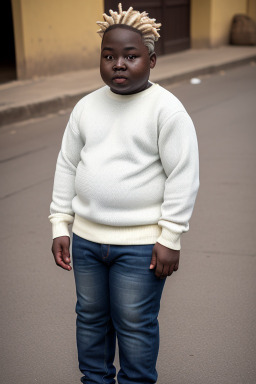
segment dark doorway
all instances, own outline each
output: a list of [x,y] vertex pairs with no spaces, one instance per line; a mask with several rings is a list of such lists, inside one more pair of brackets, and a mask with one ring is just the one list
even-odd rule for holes
[[0,83],[7,82],[16,79],[16,72],[15,49],[14,41],[13,22],[12,13],[11,0],[2,0],[0,7],[1,20],[0,25],[1,42],[0,49]]
[[[190,0],[135,0],[123,0],[122,3],[123,9],[126,10],[131,6],[135,9],[141,11],[147,11],[150,17],[155,19],[163,24],[162,25],[160,33],[161,37],[156,45],[156,50],[157,54],[166,54],[181,51],[190,48]],[[105,0],[105,12],[108,12],[109,9],[118,10],[118,3],[121,1],[115,0]]]

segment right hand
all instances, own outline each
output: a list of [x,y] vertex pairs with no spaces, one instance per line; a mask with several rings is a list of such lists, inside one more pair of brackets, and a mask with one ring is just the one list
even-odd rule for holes
[[70,265],[71,262],[69,249],[70,245],[70,238],[67,236],[62,236],[54,239],[53,238],[52,251],[53,255],[57,266],[69,271],[73,268]]

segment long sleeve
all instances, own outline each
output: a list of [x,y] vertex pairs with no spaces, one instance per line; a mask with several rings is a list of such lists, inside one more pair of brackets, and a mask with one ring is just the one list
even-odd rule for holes
[[69,235],[68,229],[68,225],[72,223],[74,214],[72,207],[72,201],[75,195],[75,179],[77,166],[80,160],[80,153],[84,145],[84,142],[80,134],[78,125],[79,117],[79,104],[73,111],[71,115],[64,134],[60,151],[58,156],[55,174],[52,199],[50,210],[51,215],[49,217],[52,224],[53,238],[60,236]]
[[167,177],[165,184],[164,199],[161,209],[161,216],[158,223],[162,228],[162,232],[157,241],[163,245],[176,250],[180,249],[180,237],[182,233],[188,231],[189,227],[189,220],[192,214],[193,209],[199,185],[199,165],[197,139],[193,123],[186,111],[177,112],[166,121],[160,129],[159,138],[159,151],[162,164]]

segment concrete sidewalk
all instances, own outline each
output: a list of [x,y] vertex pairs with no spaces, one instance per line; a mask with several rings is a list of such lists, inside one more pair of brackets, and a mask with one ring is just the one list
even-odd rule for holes
[[[103,85],[99,72],[99,68],[93,69],[66,73],[54,76],[22,81],[14,81],[0,85],[0,126],[56,112],[60,110],[72,107],[80,98]],[[205,74],[212,73],[250,62],[256,61],[256,47],[223,46],[219,48],[196,50],[193,49],[178,53],[159,57],[157,63],[156,68],[152,71],[150,79],[160,84],[169,84]]]

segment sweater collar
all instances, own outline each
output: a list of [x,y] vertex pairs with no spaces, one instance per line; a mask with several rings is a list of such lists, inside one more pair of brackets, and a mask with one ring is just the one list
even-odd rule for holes
[[117,94],[111,91],[109,86],[106,86],[104,87],[108,96],[113,99],[121,101],[126,101],[135,99],[146,96],[147,95],[155,91],[159,86],[160,85],[150,82],[152,85],[148,88],[140,92],[128,95],[125,95]]

